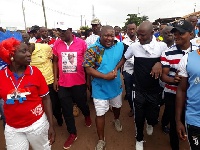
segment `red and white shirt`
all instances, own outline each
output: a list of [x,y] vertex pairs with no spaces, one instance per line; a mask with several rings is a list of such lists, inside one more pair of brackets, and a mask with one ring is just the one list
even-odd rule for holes
[[29,126],[41,118],[44,112],[43,108],[42,97],[46,96],[49,92],[47,84],[42,74],[39,70],[39,69],[33,66],[27,66],[27,67],[22,77],[17,77],[14,73],[10,71],[8,67],[7,67],[3,70],[0,71],[0,99],[1,97],[5,101],[4,106],[4,111],[6,119],[6,123],[10,126],[16,128],[21,128]]
[[[161,57],[161,61],[163,68],[169,68],[170,70],[168,76],[171,77],[175,77],[175,75],[177,71],[179,63],[182,57],[189,52],[194,51],[192,50],[197,50],[198,48],[199,47],[195,45],[191,45],[187,50],[182,50],[175,45],[174,45],[167,50],[163,52]],[[164,91],[170,93],[176,94],[177,89],[177,85],[179,84],[167,84],[166,82],[165,86]]]

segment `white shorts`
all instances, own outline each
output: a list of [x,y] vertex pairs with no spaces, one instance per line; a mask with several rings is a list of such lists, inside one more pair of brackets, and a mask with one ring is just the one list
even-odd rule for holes
[[96,112],[97,117],[98,116],[102,116],[106,114],[105,113],[109,110],[109,106],[115,107],[116,108],[120,108],[122,105],[122,92],[121,94],[114,98],[110,100],[106,100],[96,99],[95,98],[93,99]]
[[7,150],[29,150],[29,142],[33,150],[51,150],[51,146],[49,146],[48,134],[49,124],[49,123],[45,114],[43,114],[43,115],[41,118],[31,125],[27,127],[21,128],[14,128],[8,125],[5,126],[5,131],[4,131],[6,142]]

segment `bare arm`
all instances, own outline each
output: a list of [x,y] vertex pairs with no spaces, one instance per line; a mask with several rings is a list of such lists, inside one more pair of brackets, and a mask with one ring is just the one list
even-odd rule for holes
[[85,69],[88,75],[93,76],[95,78],[101,78],[107,80],[111,80],[115,78],[117,74],[114,70],[107,74],[104,74],[98,71],[91,67],[86,67]]
[[54,81],[54,90],[57,91],[58,91],[58,57],[54,55],[53,56],[53,67]]
[[49,95],[45,95],[47,96],[42,97],[43,107],[44,105],[44,111],[47,117],[47,119],[49,123],[48,140],[49,138],[50,144],[51,146],[55,141],[55,136],[56,136],[53,125],[53,119],[52,106],[51,101]]
[[181,121],[183,116],[182,115],[182,114],[185,109],[186,98],[186,94],[188,83],[188,78],[184,77],[183,76],[178,86],[177,92],[176,95],[176,105],[175,110],[176,112],[175,116],[177,127],[177,131],[179,135],[180,139],[184,140],[186,139],[186,135],[185,128]]
[[162,69],[162,73],[161,80],[166,83],[169,84],[174,84],[174,78],[169,76],[168,76],[170,69],[171,68],[166,67]]
[[170,85],[175,84],[176,84],[180,82],[181,78],[181,77],[182,76],[178,75],[178,71],[176,72],[175,77],[172,77],[168,76],[170,69],[171,68],[165,67],[162,69],[162,74],[161,79],[162,81],[168,84],[172,84]]
[[122,67],[126,61],[126,58],[123,56],[119,63],[117,65],[115,69],[115,71],[116,71]]

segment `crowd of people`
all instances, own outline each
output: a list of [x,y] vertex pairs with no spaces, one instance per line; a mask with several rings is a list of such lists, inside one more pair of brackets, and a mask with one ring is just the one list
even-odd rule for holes
[[[127,99],[130,109],[128,116],[133,118],[135,124],[136,136],[136,142],[135,146],[136,150],[144,150],[144,127],[146,126],[147,135],[152,135],[154,127],[158,122],[160,107],[165,104],[164,112],[161,121],[163,133],[169,134],[170,144],[172,150],[179,150],[179,138],[183,140],[188,139],[192,150],[200,150],[200,144],[199,142],[200,138],[200,68],[198,65],[200,61],[200,24],[195,16],[189,16],[187,20],[180,20],[172,24],[161,24],[157,32],[151,22],[147,21],[142,22],[138,27],[133,23],[126,25],[126,34],[123,35],[119,26],[112,27],[108,25],[102,27],[100,19],[93,19],[91,22],[92,30],[88,30],[86,36],[73,32],[71,28],[59,28],[48,31],[47,27],[31,26],[29,33],[9,32],[11,31],[0,32],[0,114],[3,121],[6,146],[7,150],[14,150],[29,149],[29,145],[35,150],[50,150],[55,140],[55,133],[53,123],[53,115],[60,127],[65,122],[69,134],[63,146],[64,149],[69,149],[78,137],[74,115],[74,105],[78,106],[84,117],[84,124],[89,128],[92,124],[89,106],[87,100],[87,90],[89,90],[93,101],[96,114],[95,120],[98,139],[95,150],[104,150],[106,147],[105,132],[104,134],[106,112],[111,109],[114,115],[113,122],[113,126],[117,132],[121,132],[123,129],[120,117],[120,112],[122,105],[122,99]],[[123,88],[122,84],[124,81],[126,97],[122,97]],[[123,75],[123,81],[120,75]]]

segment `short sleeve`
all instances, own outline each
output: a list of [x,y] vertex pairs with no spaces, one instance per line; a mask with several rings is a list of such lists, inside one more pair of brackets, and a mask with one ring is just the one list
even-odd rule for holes
[[180,61],[178,67],[179,72],[180,70],[179,75],[180,75],[184,77],[188,77],[188,74],[186,69],[188,57],[188,54],[184,55]]
[[95,66],[95,53],[93,49],[92,48],[88,48],[90,49],[87,49],[85,53],[84,58],[83,66],[86,67],[90,67],[94,68]]
[[161,59],[160,57],[161,63],[163,68],[169,68],[170,66],[170,64],[167,56],[166,55],[165,51],[163,51],[161,55]]
[[48,86],[46,82],[44,77],[41,72],[38,68],[35,67],[33,68],[35,73],[32,75],[37,75],[37,77],[39,81],[40,85],[39,83],[38,92],[40,97],[42,97],[46,96],[49,92]]
[[126,59],[130,59],[134,54],[133,53],[134,47],[135,46],[131,45],[127,48],[127,50],[124,55],[124,56]]

